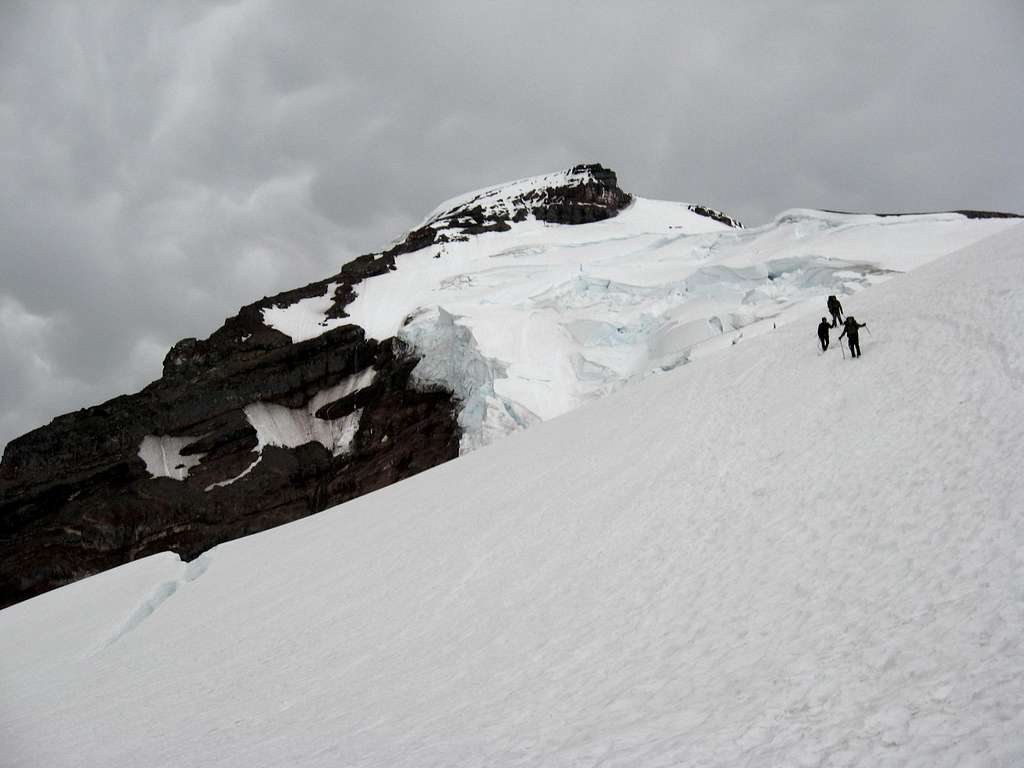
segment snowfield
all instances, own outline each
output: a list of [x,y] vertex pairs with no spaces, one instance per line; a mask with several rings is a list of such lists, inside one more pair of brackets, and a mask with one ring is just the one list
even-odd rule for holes
[[[168,554],[147,558],[0,611],[0,764],[7,766],[832,766],[1012,766],[1024,764],[1024,313],[1024,225],[1015,224],[965,249],[877,286],[857,267],[842,281],[866,289],[843,297],[848,312],[864,322],[862,359],[845,361],[836,347],[819,356],[814,334],[831,258],[901,268],[941,247],[903,252],[898,235],[920,225],[910,220],[865,227],[804,214],[762,232],[744,231],[767,264],[774,244],[800,236],[825,281],[812,283],[819,298],[758,338],[647,380],[395,485],[306,519],[215,548],[189,565]],[[588,299],[571,275],[584,261],[611,283],[641,288],[671,283],[673,239],[662,233],[637,254],[650,271],[621,275],[606,258],[610,245],[585,249],[565,271],[563,308]],[[494,260],[496,271],[554,269],[524,241],[520,253]],[[569,313],[574,344],[606,339],[609,332]],[[537,290],[510,285],[508,306],[543,312]],[[750,270],[725,240],[707,240],[722,250],[714,269]],[[865,231],[891,231],[890,252],[863,252]],[[485,332],[467,315],[483,357],[501,324]],[[441,258],[437,273],[466,274],[463,264]],[[542,366],[528,355],[539,339],[506,365]],[[387,290],[411,290],[401,267]],[[382,334],[397,321],[384,310],[375,319]]]

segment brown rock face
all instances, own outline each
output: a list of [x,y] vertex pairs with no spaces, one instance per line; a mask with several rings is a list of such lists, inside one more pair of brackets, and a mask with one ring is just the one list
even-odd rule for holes
[[[545,221],[577,225],[614,216],[631,198],[616,186],[615,174],[598,166],[577,166],[586,179],[583,183],[532,191],[500,216],[471,204],[445,214],[414,232],[388,251],[358,257],[330,278],[247,305],[205,340],[185,339],[174,345],[165,358],[162,377],[136,394],[121,396],[100,405],[62,416],[8,444],[0,464],[0,607],[143,556],[170,549],[188,560],[217,544],[310,514],[403,479],[458,455],[457,401],[450,391],[413,384],[411,373],[419,358],[398,339],[374,341],[352,323],[299,343],[263,323],[262,310],[335,291],[328,317],[342,318],[358,283],[400,267],[399,256],[421,248],[487,231],[501,231],[531,214]],[[352,442],[339,455],[315,440],[294,447],[262,446],[245,410],[254,403],[308,410],[315,397],[372,367],[375,372],[371,384],[318,405],[312,418],[333,421],[361,410]],[[145,438],[179,438],[180,454],[170,453],[170,472],[183,478],[152,476],[139,452]]]
[[[12,443],[6,451],[1,474],[0,534],[5,552],[0,569],[0,603],[5,605],[104,569],[160,551],[172,550],[189,560],[215,544],[304,516],[409,476],[457,456],[459,439],[452,394],[412,387],[408,376],[418,360],[396,339],[381,343],[365,339],[360,328],[348,324],[304,343],[282,345],[245,356],[223,355],[218,364],[193,379],[164,378],[137,394],[64,416]],[[257,459],[257,435],[242,411],[246,403],[261,402],[293,407],[305,405],[313,395],[370,366],[377,372],[371,385],[327,406],[333,419],[362,408],[359,428],[349,450],[338,456],[316,441],[293,448],[266,446],[258,463],[249,473],[229,485],[216,485],[239,475]],[[151,476],[138,452],[145,435],[197,435],[181,452],[204,455],[184,480]]]

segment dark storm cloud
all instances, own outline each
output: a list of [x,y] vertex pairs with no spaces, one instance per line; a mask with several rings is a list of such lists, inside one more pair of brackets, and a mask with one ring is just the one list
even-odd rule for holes
[[0,372],[0,444],[60,413],[138,388],[157,376],[167,347],[183,335],[205,336],[244,302],[327,275],[350,257],[383,246],[448,196],[495,182],[597,160],[618,170],[623,187],[648,197],[704,202],[755,224],[792,205],[865,210],[1024,208],[1024,104],[1019,83],[1024,15],[1019,2],[803,3],[566,2],[562,3],[295,3],[245,0],[233,3],[6,3],[0,28]]

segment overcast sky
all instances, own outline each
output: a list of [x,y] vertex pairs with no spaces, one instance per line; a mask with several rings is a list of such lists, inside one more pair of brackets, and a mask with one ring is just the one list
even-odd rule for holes
[[159,375],[163,355],[179,337],[208,335],[243,303],[332,274],[343,262],[395,239],[445,198],[481,186],[590,161],[616,169],[622,188],[642,196],[705,203],[755,225],[792,206],[853,210],[1024,209],[1024,2],[978,2],[642,2],[383,2],[14,2],[0,2],[0,445],[64,412],[136,390]]

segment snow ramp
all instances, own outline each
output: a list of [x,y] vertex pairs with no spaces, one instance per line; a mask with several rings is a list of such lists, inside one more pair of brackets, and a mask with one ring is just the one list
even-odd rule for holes
[[843,359],[838,346],[819,356],[814,332],[819,314],[627,389],[479,451],[318,515],[218,547],[204,556],[201,572],[165,558],[134,563],[0,611],[0,763],[6,766],[672,766],[1021,765],[1024,761],[1024,369],[1024,226],[1018,226],[856,296],[845,308],[863,323],[860,360]]

